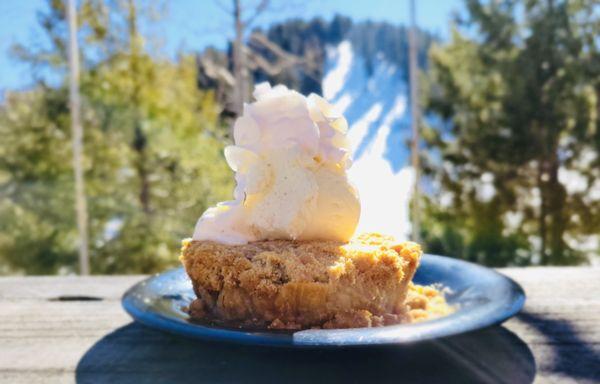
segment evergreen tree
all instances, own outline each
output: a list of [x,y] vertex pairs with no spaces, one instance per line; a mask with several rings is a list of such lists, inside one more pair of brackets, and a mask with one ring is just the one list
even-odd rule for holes
[[[599,89],[600,79],[597,41],[599,20],[593,1],[528,0],[520,1],[489,1],[467,0],[467,14],[453,32],[450,44],[435,46],[431,52],[431,85],[427,103],[429,110],[442,118],[443,123],[426,130],[428,143],[439,151],[429,160],[435,181],[443,192],[429,202],[429,221],[424,234],[432,251],[445,253],[493,265],[522,264],[577,264],[600,251],[592,244],[600,232],[600,168]],[[591,249],[581,245],[587,239],[592,245]]]

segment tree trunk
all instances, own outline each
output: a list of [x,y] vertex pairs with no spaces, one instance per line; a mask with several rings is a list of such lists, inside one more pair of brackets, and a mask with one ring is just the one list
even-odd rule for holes
[[547,186],[548,176],[547,171],[548,167],[547,166],[547,132],[545,131],[543,123],[534,120],[532,128],[537,134],[539,149],[537,161],[537,185],[540,195],[540,201],[538,222],[540,243],[540,264],[545,265],[547,257],[548,233],[547,215],[548,217],[547,206],[548,195]]
[[136,163],[136,168],[140,182],[139,199],[143,212],[147,214],[150,213],[150,186],[148,176],[148,171],[146,166],[147,158],[146,148],[147,144],[147,140],[146,136],[141,130],[139,121],[135,121],[135,125],[133,147],[138,156]]
[[549,179],[548,183],[549,209],[550,226],[549,230],[550,264],[560,264],[564,259],[565,245],[563,237],[567,224],[567,219],[564,215],[566,200],[566,191],[564,187],[558,179],[558,173],[560,165],[556,151],[554,149],[549,164]]
[[243,113],[243,105],[246,100],[248,90],[245,58],[244,53],[244,31],[245,27],[242,18],[242,12],[240,2],[240,0],[233,0],[233,13],[235,36],[233,44],[233,68],[235,80],[233,105],[235,114],[239,116]]
[[76,215],[79,240],[79,263],[81,275],[88,275],[90,272],[89,260],[88,231],[88,220],[87,203],[85,191],[85,182],[83,164],[83,128],[81,122],[81,107],[79,85],[79,51],[77,37],[77,18],[76,5],[74,0],[69,0],[68,5],[69,43],[69,104],[71,120],[73,151],[73,164],[75,184]]
[[147,138],[141,127],[140,96],[139,64],[138,63],[140,53],[138,43],[137,20],[137,14],[134,0],[129,0],[128,5],[129,14],[128,16],[130,47],[130,67],[133,84],[131,99],[133,110],[134,137],[132,145],[133,149],[137,152],[137,157],[136,168],[140,182],[139,199],[143,212],[147,214],[150,213],[150,186],[148,178],[147,161],[147,155],[146,151],[147,145]]
[[416,17],[415,0],[410,0],[410,17],[411,23],[409,31],[409,64],[410,86],[411,122],[412,137],[411,144],[411,163],[414,174],[414,184],[412,202],[412,240],[419,243],[421,239],[420,228],[421,228],[420,219],[421,214],[420,203],[420,179],[419,136],[420,114],[418,78],[417,45],[417,36]]
[[537,185],[540,195],[540,205],[538,221],[539,221],[540,252],[540,264],[544,265],[546,257],[546,244],[547,240],[546,235],[547,230],[546,221],[546,194],[544,178],[544,173],[545,159],[539,159],[538,164]]

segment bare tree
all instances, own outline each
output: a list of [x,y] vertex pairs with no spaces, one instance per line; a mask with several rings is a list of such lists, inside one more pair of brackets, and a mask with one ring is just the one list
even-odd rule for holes
[[72,131],[73,161],[75,184],[76,210],[78,232],[79,236],[79,263],[81,275],[88,275],[90,271],[89,265],[87,213],[87,205],[85,193],[85,184],[83,170],[83,131],[81,123],[81,106],[79,88],[79,52],[77,36],[77,14],[75,0],[68,0],[68,7],[69,43],[69,80],[71,125]]
[[139,199],[144,213],[148,214],[151,212],[150,201],[150,189],[149,172],[147,162],[147,153],[148,139],[142,128],[142,115],[140,109],[141,80],[139,75],[140,71],[140,58],[142,49],[140,42],[138,28],[138,11],[134,0],[127,0],[127,22],[129,37],[129,68],[132,76],[133,84],[131,95],[131,104],[133,111],[134,136],[132,146],[138,156],[136,162],[136,168],[140,181]]
[[235,82],[234,91],[234,110],[237,115],[241,115],[244,102],[248,91],[248,87],[247,83],[248,79],[248,75],[246,66],[246,62],[243,51],[244,41],[244,34],[245,26],[242,20],[240,0],[233,0],[234,12],[233,11],[235,36],[233,44],[233,69]]
[[412,121],[411,120],[412,132],[411,155],[412,164],[414,175],[414,186],[412,204],[413,204],[412,217],[412,234],[413,240],[418,242],[420,237],[420,176],[419,141],[419,131],[420,119],[418,77],[417,46],[415,0],[410,0],[410,21],[411,23],[409,31],[409,71],[411,111]]
[[234,35],[232,51],[233,71],[233,76],[235,80],[235,85],[233,89],[233,110],[237,115],[241,115],[244,102],[247,101],[250,93],[249,88],[249,77],[247,59],[247,49],[245,43],[246,34],[248,30],[262,13],[267,10],[271,2],[270,0],[261,0],[253,6],[253,11],[247,10],[248,4],[244,5],[240,0],[232,0],[232,8],[228,8],[221,3],[217,1],[217,5],[232,16],[234,31]]

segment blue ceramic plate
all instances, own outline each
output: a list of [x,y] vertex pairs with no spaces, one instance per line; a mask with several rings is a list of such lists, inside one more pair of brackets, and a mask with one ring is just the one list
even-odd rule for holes
[[414,279],[417,284],[440,284],[450,290],[446,297],[449,303],[457,307],[456,312],[449,316],[416,324],[405,324],[381,327],[331,330],[307,330],[287,333],[263,331],[253,331],[216,327],[191,323],[187,314],[182,308],[190,304],[195,297],[190,281],[182,268],[167,271],[149,278],[135,285],[126,292],[122,300],[123,307],[134,319],[147,326],[189,337],[259,345],[304,346],[348,346],[408,343],[455,335],[479,329],[502,322],[516,314],[523,306],[525,298],[522,288],[512,280],[488,268],[459,260],[440,256],[424,255]]

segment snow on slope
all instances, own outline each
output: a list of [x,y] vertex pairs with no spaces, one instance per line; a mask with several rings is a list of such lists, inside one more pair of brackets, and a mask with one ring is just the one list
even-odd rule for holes
[[379,231],[394,235],[403,241],[410,234],[409,205],[414,178],[413,172],[408,162],[409,154],[405,144],[410,135],[410,118],[407,102],[408,88],[398,68],[379,57],[375,58],[371,73],[367,72],[367,66],[364,59],[354,53],[350,42],[344,41],[337,46],[328,48],[322,89],[324,97],[334,104],[338,110],[344,114],[350,126],[349,136],[354,152],[354,164],[349,172],[351,178],[358,188],[361,197],[362,211],[358,231]]

